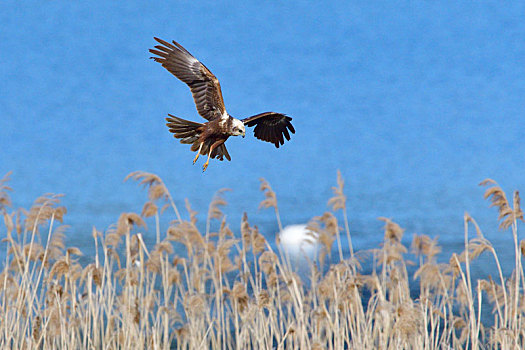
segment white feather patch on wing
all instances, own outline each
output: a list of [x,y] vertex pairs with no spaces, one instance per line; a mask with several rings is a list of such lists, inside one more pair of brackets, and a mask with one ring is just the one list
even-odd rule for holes
[[229,118],[229,116],[227,112],[225,111],[221,116],[219,123],[221,127],[224,126],[224,125]]

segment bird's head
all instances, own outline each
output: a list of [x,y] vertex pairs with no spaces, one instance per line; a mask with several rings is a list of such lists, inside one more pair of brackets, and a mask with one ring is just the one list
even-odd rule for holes
[[240,120],[233,118],[231,133],[234,136],[239,136],[245,137],[245,127],[244,123]]

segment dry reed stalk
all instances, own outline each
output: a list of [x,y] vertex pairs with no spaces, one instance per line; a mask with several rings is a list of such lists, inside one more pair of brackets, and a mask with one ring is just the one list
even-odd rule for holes
[[[157,201],[168,197],[159,177],[147,173],[134,173],[133,177],[150,188],[150,192],[141,214],[125,213],[103,234],[93,229],[95,252],[94,259],[83,267],[79,264],[80,249],[64,245],[65,226],[54,225],[65,213],[56,196],[48,195],[36,201],[31,209],[23,212],[10,211],[7,205],[0,207],[5,227],[6,260],[0,275],[0,342],[12,348],[131,348],[178,349],[209,348],[220,349],[271,348],[447,349],[478,348],[522,348],[525,331],[522,320],[525,313],[521,261],[525,243],[517,241],[517,223],[523,216],[517,191],[511,204],[501,189],[492,189],[487,197],[498,206],[503,228],[510,228],[514,237],[516,257],[513,274],[506,278],[495,249],[469,214],[464,215],[465,250],[453,255],[447,265],[438,263],[441,250],[436,240],[424,235],[414,235],[410,249],[419,262],[414,277],[421,288],[416,296],[407,267],[411,264],[402,240],[404,230],[392,220],[386,219],[383,246],[373,252],[372,270],[360,269],[359,264],[364,254],[350,249],[350,258],[344,256],[337,219],[332,211],[314,219],[309,225],[319,234],[326,256],[330,255],[333,244],[337,241],[339,262],[311,263],[308,276],[299,276],[291,267],[281,250],[278,254],[259,229],[249,224],[247,214],[242,217],[239,235],[229,227],[221,209],[226,202],[216,196],[208,211],[207,223],[214,219],[221,220],[217,232],[199,232],[195,213],[187,203],[190,220],[182,222],[175,211],[175,221],[166,231],[165,239],[161,240],[159,219],[164,213]],[[490,278],[474,280],[471,269],[485,250],[492,254],[498,270],[500,285]],[[149,252],[143,236],[147,231],[143,218],[155,217],[156,245]],[[337,200],[331,202],[333,211],[346,210],[342,179],[338,172]],[[483,324],[483,293],[494,311],[494,325],[490,328]],[[273,206],[280,222],[275,194],[267,183],[262,186],[265,193],[264,205]],[[47,228],[47,240],[41,239],[39,231]],[[0,181],[0,192],[7,187],[7,180]],[[475,227],[475,237],[469,237],[471,227]],[[349,235],[346,216],[345,226]]]
[[349,223],[347,215],[347,211],[346,202],[347,198],[344,192],[344,181],[341,174],[340,169],[337,172],[337,187],[331,187],[334,193],[334,197],[328,200],[328,205],[331,206],[333,211],[342,210],[344,219],[345,229],[351,257],[353,257],[354,253],[353,248],[349,226]]

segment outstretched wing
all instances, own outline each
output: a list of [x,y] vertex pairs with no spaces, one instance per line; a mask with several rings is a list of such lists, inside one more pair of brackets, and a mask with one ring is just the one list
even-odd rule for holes
[[242,120],[245,125],[249,127],[255,126],[254,133],[255,137],[261,140],[272,143],[279,149],[279,146],[284,144],[284,138],[290,141],[290,136],[289,131],[295,134],[295,130],[291,123],[292,118],[280,113],[266,112],[249,117]]
[[177,42],[169,43],[161,39],[155,37],[154,39],[161,44],[149,50],[153,54],[160,57],[150,57],[158,62],[171,73],[190,87],[198,113],[207,120],[212,120],[221,117],[226,111],[219,82],[209,69],[202,64]]

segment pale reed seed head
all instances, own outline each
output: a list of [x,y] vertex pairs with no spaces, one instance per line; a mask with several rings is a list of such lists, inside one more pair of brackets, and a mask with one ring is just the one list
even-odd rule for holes
[[158,212],[158,208],[156,204],[154,202],[150,201],[149,201],[145,203],[141,212],[141,216],[146,218],[155,216]]
[[517,191],[514,191],[513,200],[513,209],[515,218],[520,220],[524,221],[524,215],[520,205],[520,200],[519,191],[515,190]]
[[56,279],[60,279],[63,276],[68,274],[69,272],[69,267],[70,267],[69,263],[64,260],[66,259],[62,259],[55,262],[51,269],[48,279],[50,282],[56,275]]
[[65,234],[66,230],[70,227],[66,225],[61,225],[56,228],[51,237],[49,244],[48,259],[55,260],[61,257],[65,248],[65,242],[64,244]]
[[23,273],[25,269],[26,263],[22,256],[20,255],[12,258],[8,269],[14,273]]
[[19,236],[22,234],[23,230],[22,219],[21,221],[22,209],[16,211],[15,227],[16,231]]
[[165,254],[169,255],[173,253],[174,251],[172,244],[168,241],[165,240],[155,245],[154,251],[158,251],[161,254],[165,253]]
[[344,181],[341,175],[341,173],[339,169],[337,172],[337,187],[332,187],[332,188],[334,195],[333,197],[329,199],[327,205],[332,207],[332,210],[335,211],[346,208],[346,197],[344,194]]
[[[30,261],[34,261],[41,260],[43,259],[44,251],[44,249],[41,244],[37,243],[32,243],[34,244],[26,244],[23,249],[23,251],[24,257],[29,258]],[[31,254],[30,256],[28,255]]]
[[122,282],[123,281],[125,282],[125,286],[135,287],[139,285],[139,278],[137,270],[133,268],[125,269],[127,268],[122,268],[118,270],[117,270],[114,275],[118,280]]
[[[468,246],[469,247],[468,252],[469,262],[475,259],[478,257],[484,252],[488,250],[492,250],[492,246],[488,240],[484,238],[475,238],[470,240]],[[459,262],[466,262],[466,254],[464,250],[459,256]]]
[[325,350],[326,348],[326,346],[322,343],[319,341],[314,341],[316,342],[312,343],[312,348],[310,349],[315,350]]
[[116,231],[110,232],[112,231],[108,232],[105,238],[105,245],[107,246],[114,247],[114,248],[118,246],[120,242],[121,238],[121,237]]
[[177,267],[179,265],[184,265],[186,263],[186,259],[178,256],[175,256],[172,261],[172,263],[173,267]]
[[136,235],[131,236],[131,238],[129,246],[127,250],[126,249],[127,254],[126,258],[130,260],[132,264],[135,264],[139,256],[139,252],[141,248],[140,245],[140,239],[138,234],[134,234]]
[[384,222],[385,222],[384,230],[385,234],[384,236],[386,241],[395,241],[400,242],[403,236],[404,230],[396,223],[391,220],[391,219],[383,217],[379,217],[378,219]]
[[151,252],[149,257],[145,264],[146,267],[148,271],[156,274],[160,274],[162,270],[161,269],[161,253],[157,250],[155,250]]
[[7,184],[10,180],[10,178],[11,172],[8,172],[0,181],[0,212],[5,210],[6,207],[10,207],[12,204],[11,200],[9,196],[8,191],[12,191],[12,190]]
[[265,238],[259,231],[258,226],[251,227],[248,222],[247,214],[244,212],[243,218],[241,222],[241,235],[244,246],[248,248],[251,248],[254,254],[258,254],[263,252],[266,248],[267,243]]
[[467,322],[462,317],[458,316],[454,316],[453,318],[452,325],[455,329],[463,330],[463,329],[467,328]]
[[226,221],[226,217],[224,216],[223,216],[218,234],[219,238],[219,240],[225,240],[231,238],[233,238],[235,235],[231,229],[230,230],[229,226]]
[[32,329],[32,336],[34,341],[38,344],[40,343],[41,334],[42,326],[42,320],[40,316],[36,316],[34,320],[33,326]]
[[205,249],[205,240],[196,227],[192,223],[185,221],[180,222],[180,223],[173,225],[168,228],[167,237],[169,240],[173,240],[184,244],[189,255],[193,255],[194,251],[199,251]]
[[111,261],[116,261],[118,269],[121,269],[121,266],[120,257],[114,248],[109,247],[107,250],[108,257],[110,260]]
[[244,284],[238,281],[237,280],[234,284],[233,288],[232,288],[230,296],[235,303],[239,306],[239,310],[242,312],[245,310],[248,305],[249,299],[249,297],[246,291],[246,288]]
[[229,256],[230,252],[232,246],[238,243],[238,240],[230,239],[219,242],[216,250],[213,255],[214,261],[213,267],[215,271],[216,276],[220,276],[222,274],[232,271],[236,269]]
[[469,292],[465,283],[461,282],[457,284],[456,291],[455,290],[456,300],[463,306],[467,306],[469,301]]
[[132,230],[134,226],[137,227],[142,226],[140,227],[147,228],[145,221],[138,214],[134,213],[124,213],[120,215],[117,224],[117,228],[116,232],[121,236]]
[[373,293],[381,289],[381,284],[377,275],[378,274],[372,273],[374,274],[367,275],[363,275],[359,274],[355,277],[356,279],[356,283],[359,285],[364,285],[369,291]]
[[82,256],[83,254],[80,250],[79,248],[75,247],[69,247],[71,248],[67,248],[66,253],[69,256],[74,255],[78,256]]
[[101,236],[102,238],[102,233],[99,231],[93,226],[92,231],[92,236],[94,240],[98,240]]
[[168,195],[166,187],[161,183],[162,184],[157,184],[150,186],[148,193],[148,197],[150,201],[155,201],[162,198],[167,200]]
[[423,286],[430,288],[438,289],[442,287],[442,277],[441,279],[442,272],[439,265],[432,262],[427,262],[420,267],[414,274],[414,280],[419,278]]
[[260,181],[261,182],[260,189],[264,194],[265,195],[265,199],[259,203],[259,208],[267,208],[272,207],[277,209],[277,200],[275,192],[272,189],[270,185],[265,179],[261,178]]
[[257,306],[262,309],[263,308],[269,309],[271,306],[271,298],[267,290],[262,290],[262,291],[258,293],[256,298],[257,302]]
[[184,326],[176,328],[175,331],[176,338],[180,341],[185,339],[189,337],[190,335],[190,333],[188,329],[188,325],[184,325]]
[[231,239],[227,239],[219,241],[217,246],[216,253],[223,258],[225,258],[230,255],[231,248],[239,242],[239,240],[229,238]]
[[139,308],[139,301],[138,297],[135,297],[130,309],[128,309],[131,317],[132,317],[134,323],[138,325],[140,323],[141,315]]
[[504,349],[508,347],[508,344],[516,344],[517,342],[516,336],[514,331],[510,329],[506,328],[499,328],[490,332],[489,345],[491,345],[491,348],[498,349]]
[[510,206],[505,193],[499,185],[494,181],[490,179],[487,179],[480,183],[481,186],[492,186],[485,191],[484,198],[491,200],[491,207],[496,206],[498,209],[499,214],[498,219],[502,220],[500,224],[500,229],[506,229],[510,227],[514,222],[518,218],[523,219],[523,214],[520,208],[519,202],[520,202],[518,193],[515,193],[514,198],[514,211]]
[[197,222],[197,216],[198,212],[192,209],[190,203],[188,199],[186,197],[185,201],[185,205],[187,210],[190,215],[190,221],[192,225],[195,225]]
[[421,332],[421,321],[423,317],[417,307],[416,307],[409,302],[399,305],[396,310],[396,315],[394,327],[394,332],[398,334],[405,342],[415,338],[414,337]]
[[4,224],[6,228],[8,237],[12,234],[14,227],[13,219],[14,213],[10,214],[9,214],[6,212],[4,212],[3,215],[4,220]]
[[241,222],[241,235],[243,243],[246,247],[250,247],[252,243],[251,241],[252,235],[251,229],[250,225],[248,221],[248,217],[246,212],[244,212],[243,215]]
[[139,184],[145,186],[143,187],[148,187],[148,197],[151,201],[155,201],[162,198],[166,200],[169,198],[169,192],[167,188],[164,184],[160,177],[154,174],[141,171],[131,172],[128,176],[123,180],[126,181],[131,178],[134,180],[139,182]]
[[14,277],[6,270],[4,270],[4,271],[0,273],[0,291],[4,291],[13,286],[16,286],[16,283]]
[[325,212],[321,217],[317,217],[313,220],[317,220],[323,223],[326,231],[330,234],[334,236],[338,233],[340,228],[339,228],[337,219],[333,214],[329,212]]
[[489,275],[488,280],[479,280],[480,288],[487,293],[489,300],[493,305],[493,312],[497,312],[497,305],[505,305],[505,294],[504,290],[501,285],[497,284]]
[[48,281],[52,281],[55,276],[58,281],[62,277],[63,277],[72,281],[73,282],[82,276],[82,267],[75,261],[69,261],[68,257],[64,257],[59,260],[53,264],[49,273]]
[[423,255],[428,257],[430,259],[441,252],[441,247],[438,246],[437,241],[437,237],[433,239],[426,235],[420,235],[414,234],[414,237],[412,241],[411,248],[412,252],[417,256]]
[[264,272],[266,276],[268,276],[276,271],[276,266],[278,259],[275,253],[268,251],[264,251],[259,258],[259,264],[263,272]]
[[217,192],[212,200],[209,207],[208,216],[210,218],[217,219],[221,219],[224,215],[224,214],[220,208],[227,205],[227,201],[225,199],[223,195],[226,192],[231,191],[231,189],[225,188],[218,190]]
[[253,230],[252,231],[253,235],[252,240],[252,245],[253,253],[255,254],[259,254],[266,250],[267,244],[265,237],[260,233],[257,226],[254,226]]
[[449,260],[449,268],[453,275],[455,277],[459,276],[461,271],[461,268],[459,264],[460,260],[456,253],[453,253],[450,259]]
[[[306,230],[314,234],[310,234],[306,241],[313,244],[316,240],[321,245],[321,249],[319,253],[319,260],[321,264],[324,264],[326,257],[331,255],[332,248],[334,243],[336,239],[336,235],[334,233],[334,229],[333,225],[327,228],[325,223],[320,221],[320,217],[316,217],[307,224]],[[335,225],[337,226],[337,222]]]
[[196,294],[189,296],[185,296],[184,301],[186,303],[188,310],[190,314],[200,314],[206,311],[207,305],[205,296],[201,294]]
[[465,212],[464,215],[464,220],[468,223],[472,223],[474,226],[476,230],[476,233],[478,237],[482,238],[484,237],[480,228],[476,221],[472,218],[468,212]]
[[180,272],[175,268],[171,268],[168,272],[168,283],[171,284],[178,284],[182,281]]
[[57,221],[62,222],[63,218],[67,211],[65,207],[57,205],[60,203],[60,198],[64,195],[56,194],[45,194],[38,198],[37,198],[27,214],[24,224],[25,228],[29,230],[35,229],[38,232],[39,227],[47,222],[52,218]]
[[[401,242],[394,240],[392,241],[387,241],[383,244],[383,248],[376,253],[377,258],[379,263],[384,264],[390,265],[399,261],[403,261],[404,259],[404,254],[406,254],[408,250]],[[409,260],[405,260],[405,263],[408,265],[413,264]]]
[[44,317],[46,320],[46,327],[45,325],[46,336],[54,338],[59,336],[61,332],[62,315],[59,304],[54,303],[53,306],[49,307],[44,310]]
[[84,268],[81,278],[82,281],[86,281],[88,276],[92,276],[91,277],[96,286],[101,287],[102,285],[102,273],[101,268],[97,268],[95,264],[90,264]]
[[319,296],[326,299],[332,300],[334,299],[336,295],[336,291],[334,287],[338,283],[337,279],[333,270],[330,270],[324,277],[320,282],[318,286],[318,290]]

